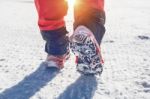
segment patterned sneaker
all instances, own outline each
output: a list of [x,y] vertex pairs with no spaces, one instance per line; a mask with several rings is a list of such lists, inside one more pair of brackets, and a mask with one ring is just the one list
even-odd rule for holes
[[100,47],[95,38],[93,34],[89,29],[84,26],[79,26],[75,31],[73,34],[70,38],[70,46],[73,52],[76,56],[77,71],[78,71],[83,74],[88,75],[101,74],[103,70],[103,65],[102,67],[103,62],[101,54]]
[[48,68],[56,68],[60,69],[64,68],[64,64],[66,61],[67,60],[68,60],[70,56],[70,52],[67,52],[66,54],[58,56],[51,55],[47,55],[47,58],[45,62],[44,62]]

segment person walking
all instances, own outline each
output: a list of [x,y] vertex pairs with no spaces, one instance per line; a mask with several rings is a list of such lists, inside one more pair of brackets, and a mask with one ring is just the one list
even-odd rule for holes
[[72,52],[75,54],[76,58],[77,71],[78,71],[83,74],[101,74],[103,70],[103,61],[100,48],[100,45],[105,32],[105,25],[104,27],[105,21],[104,0],[76,0],[76,4],[74,6],[74,32],[71,36],[71,37],[68,36],[68,32],[65,25],[64,17],[67,13],[68,8],[68,4],[66,0],[35,0],[35,5],[37,10],[38,16],[38,25],[40,29],[41,34],[43,38],[46,42],[45,47],[45,52],[47,53],[47,57],[45,63],[46,63],[48,67],[55,67],[61,70],[64,66],[65,61],[69,58],[70,54],[69,48],[70,49],[71,47]]

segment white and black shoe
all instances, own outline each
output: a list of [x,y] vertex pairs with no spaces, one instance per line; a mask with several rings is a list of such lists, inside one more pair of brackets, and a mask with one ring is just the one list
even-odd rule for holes
[[103,70],[103,65],[102,67],[103,61],[103,59],[102,59],[100,47],[95,38],[93,34],[87,27],[83,26],[78,26],[76,30],[75,30],[73,34],[70,38],[70,46],[72,50],[76,57],[77,71],[78,71],[83,74],[88,75],[90,75],[101,74]]

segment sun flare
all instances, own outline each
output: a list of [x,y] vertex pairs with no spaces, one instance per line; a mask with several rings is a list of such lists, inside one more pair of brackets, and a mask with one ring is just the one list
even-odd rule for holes
[[69,6],[73,7],[75,3],[75,0],[65,0],[67,1]]

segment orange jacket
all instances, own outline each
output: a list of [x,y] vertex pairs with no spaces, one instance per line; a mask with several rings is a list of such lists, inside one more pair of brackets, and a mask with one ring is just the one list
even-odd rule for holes
[[[62,27],[65,26],[64,17],[66,15],[68,7],[66,0],[35,0],[35,4],[38,14],[38,24],[40,28],[40,30],[54,30]],[[85,0],[83,1],[86,1],[86,4],[94,8],[101,9],[103,9],[104,5],[104,0]],[[79,2],[83,0],[81,0],[77,0],[77,2],[80,1]]]

